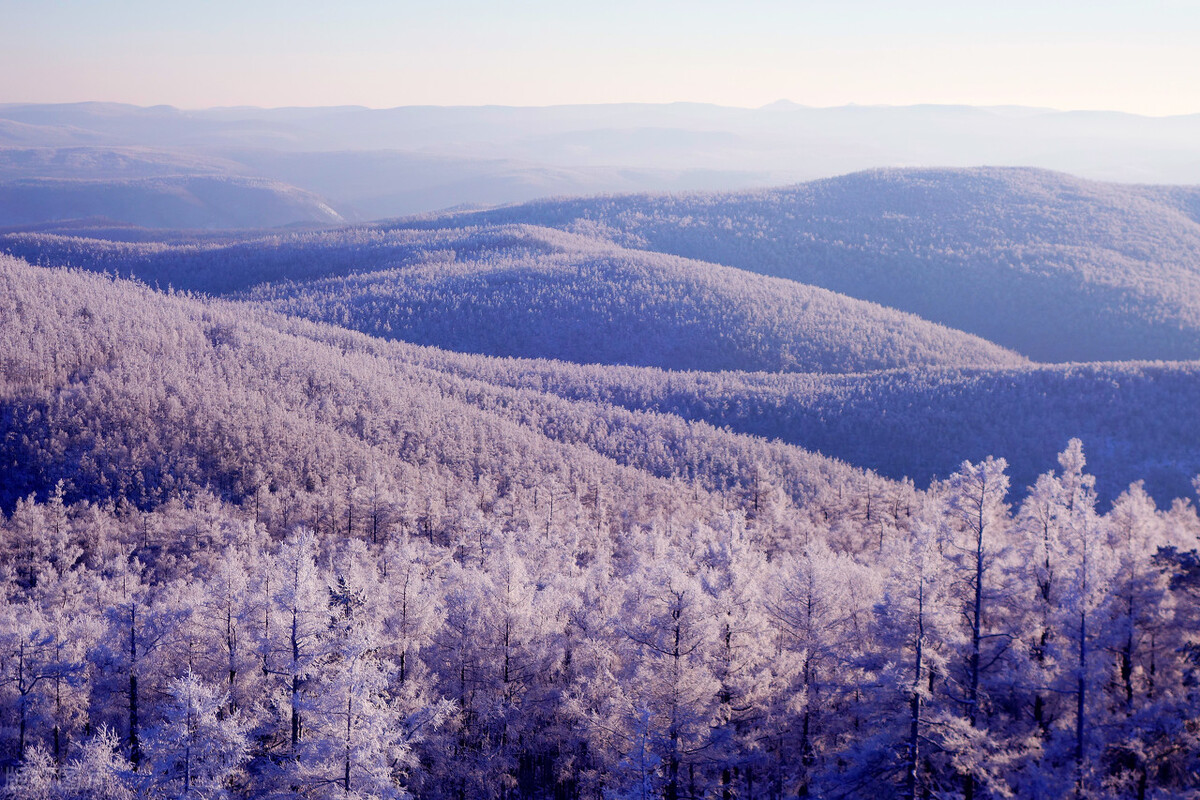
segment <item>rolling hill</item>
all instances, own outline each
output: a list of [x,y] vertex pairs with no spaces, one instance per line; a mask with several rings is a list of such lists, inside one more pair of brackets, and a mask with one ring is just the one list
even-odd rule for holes
[[623,245],[701,259],[816,286],[905,311],[977,335],[1041,361],[1200,358],[1200,222],[1197,218],[1197,189],[1105,185],[1036,169],[978,169],[958,170],[880,170],[770,190],[723,194],[643,195],[543,201],[490,211],[441,216],[397,225],[436,227],[523,222],[604,236]]
[[0,246],[28,259],[133,275],[150,284],[211,293],[233,292],[281,311],[361,330],[370,334],[468,352],[512,356],[544,357],[591,363],[623,363],[679,369],[745,369],[848,372],[915,364],[1016,365],[1024,359],[990,343],[895,311],[798,284],[705,263],[623,248],[577,235],[526,226],[504,226],[470,230],[392,231],[359,228],[268,237],[228,243],[200,242],[172,245],[109,242],[40,234],[0,237]]
[[[843,373],[907,365],[1017,365],[1024,359],[984,341],[907,315],[822,290],[705,263],[621,248],[541,229],[524,228],[477,231],[460,244],[444,238],[445,250],[433,251],[415,265],[306,282],[262,286],[243,296],[282,312],[334,323],[375,335],[462,352],[557,359],[581,363],[625,364],[711,371],[738,369]],[[479,251],[468,258],[457,258],[456,248],[477,243],[481,237],[513,241],[505,247]]]
[[965,458],[976,462],[992,454],[1009,462],[1013,497],[1022,497],[1040,474],[1054,467],[1056,455],[1071,437],[1083,440],[1101,499],[1108,503],[1135,481],[1144,480],[1147,490],[1162,504],[1195,495],[1192,479],[1200,473],[1200,411],[1193,399],[1200,388],[1200,362],[1121,362],[989,368],[916,368],[853,374],[684,373],[625,367],[600,368],[546,361],[481,359],[433,350],[414,351],[406,357],[466,376],[503,385],[529,388],[573,399],[668,414],[803,447],[896,478],[912,478],[920,487],[954,472]]
[[[1042,473],[1072,436],[1085,441],[1105,500],[1140,478],[1160,502],[1191,494],[1200,425],[1193,414],[1197,364],[1122,358],[1187,359],[1197,351],[1200,307],[1200,193],[1190,188],[1102,185],[1036,170],[883,171],[750,194],[610,197],[546,201],[484,212],[442,214],[356,227],[287,233],[166,233],[138,230],[79,230],[89,238],[46,232],[6,233],[0,247],[29,260],[137,277],[148,284],[233,297],[252,316],[266,308],[395,341],[386,357],[487,385],[611,409],[664,415],[817,451],[921,486],[989,453],[1009,458],[1017,496]],[[940,317],[1014,344],[1011,350],[927,319]],[[818,288],[823,283],[892,304],[892,308]],[[1059,365],[1031,363],[1013,350],[1045,359],[1076,359]],[[736,268],[688,258],[702,252]],[[895,310],[908,304],[927,318]]]

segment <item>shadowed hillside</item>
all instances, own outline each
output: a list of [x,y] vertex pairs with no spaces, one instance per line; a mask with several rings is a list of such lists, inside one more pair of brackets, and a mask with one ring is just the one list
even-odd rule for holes
[[[280,311],[343,325],[375,335],[459,351],[492,355],[552,358],[582,363],[632,364],[676,369],[850,372],[907,365],[1016,365],[1024,359],[987,342],[898,312],[822,290],[696,261],[614,247],[545,230],[479,231],[483,237],[511,237],[523,246],[488,250],[460,259],[454,249],[431,252],[425,263],[344,277],[259,287],[246,296]],[[461,243],[470,246],[479,239],[473,236]],[[446,248],[461,246],[450,239]]]
[[792,447],[771,444],[665,415],[638,412],[486,383],[388,357],[390,345],[359,334],[254,310],[244,305],[166,296],[128,282],[61,270],[47,270],[0,257],[0,502],[5,509],[30,492],[43,496],[63,480],[68,499],[125,500],[146,508],[205,489],[239,503],[270,485],[272,493],[312,493],[346,481],[366,482],[374,475],[433,486],[489,475],[504,484],[598,483],[627,488],[661,478],[688,476],[704,491],[737,493],[765,471],[798,500],[862,475],[858,471]]

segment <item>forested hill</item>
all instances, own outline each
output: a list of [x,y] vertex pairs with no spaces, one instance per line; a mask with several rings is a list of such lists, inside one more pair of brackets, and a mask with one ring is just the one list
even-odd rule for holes
[[[1200,519],[1186,501],[1162,510],[1136,485],[1104,511],[1098,508],[1083,444],[1071,440],[1022,503],[1010,505],[1005,460],[966,462],[924,491],[791,447],[658,413],[584,400],[502,383],[486,369],[521,366],[391,342],[234,302],[161,293],[121,280],[0,259],[0,666],[0,789],[6,797],[63,800],[183,797],[461,800],[722,797],[990,797],[1187,797],[1200,773],[1197,663]],[[651,370],[607,367],[636,393]],[[913,389],[955,392],[955,378]],[[848,391],[869,376],[843,376]]]
[[[0,236],[0,247],[32,260],[138,277],[151,285],[233,296],[266,307],[378,336],[468,353],[738,374],[664,376],[651,370],[579,370],[569,365],[463,359],[460,377],[694,420],[808,448],[923,485],[954,470],[962,458],[1008,457],[1018,494],[1042,472],[1065,441],[1077,436],[1089,444],[1103,499],[1141,478],[1159,502],[1190,493],[1189,478],[1200,469],[1190,444],[1199,438],[1189,398],[1197,379],[1195,365],[1125,364],[1029,368],[1024,358],[982,339],[885,307],[750,269],[892,291],[890,298],[972,316],[963,327],[998,326],[1062,352],[1188,354],[1197,340],[1200,192],[1186,188],[1110,186],[1032,170],[876,171],[766,192],[730,195],[636,196],[553,201],[492,211],[317,231],[221,235],[175,233],[138,241],[140,231],[101,231],[97,239],[33,232]],[[703,252],[748,269],[731,268],[657,251]],[[745,374],[752,370],[814,374],[790,377]],[[558,227],[498,223],[527,218]],[[457,358],[438,350],[442,365]]]
[[41,234],[11,235],[1,245],[28,258],[134,275],[152,284],[217,293],[259,286],[242,295],[288,313],[358,329],[369,334],[487,355],[557,358],[575,362],[647,365],[673,369],[849,372],[909,365],[1019,365],[1026,360],[987,341],[887,308],[790,281],[656,253],[631,250],[582,236],[529,225],[438,231],[386,231],[355,228],[267,237],[225,244],[202,240],[177,244],[111,242]]
[[[469,379],[380,354],[390,345],[359,334],[225,303],[162,295],[131,283],[83,273],[41,269],[0,257],[0,354],[0,503],[7,510],[28,493],[44,497],[62,480],[67,500],[120,501],[147,508],[207,490],[233,502],[268,500],[293,520],[320,526],[330,507],[345,503],[340,493],[369,484],[425,496],[443,506],[457,484],[534,487],[578,497],[599,487],[631,498],[654,492],[677,492],[705,506],[708,492],[728,493],[736,505],[750,485],[769,482],[799,502],[862,480],[862,472],[789,446],[738,435],[668,415],[632,411]],[[689,486],[659,482],[675,476],[689,477]]]
[[501,231],[543,246],[492,250],[461,259],[450,249],[414,266],[314,281],[260,287],[246,296],[287,313],[339,324],[376,335],[463,352],[558,359],[578,363],[626,364],[709,371],[737,369],[842,373],[907,365],[1019,365],[1023,358],[981,339],[906,314],[816,288],[697,261],[616,247],[543,229]]
[[[1135,479],[1146,478],[1157,497],[1183,496],[1198,467],[1200,362],[1042,365],[903,313],[781,279],[616,245],[639,234],[576,219],[555,230],[519,225],[437,228],[383,226],[292,235],[176,236],[169,242],[31,235],[8,237],[47,265],[71,261],[91,272],[0,259],[0,797],[64,800],[186,797],[465,800],[769,798],[1187,798],[1200,777],[1200,518],[1185,497],[1161,508]],[[393,341],[350,329],[401,324],[404,309],[472,321],[480,341],[539,334],[581,315],[573,357],[619,352],[604,322],[646,315],[646,326],[620,335],[674,339],[690,358],[702,342],[732,360],[804,346],[827,368],[892,359],[919,365],[846,374],[707,372],[495,358]],[[800,440],[904,475],[943,477],[920,487],[787,442]],[[996,356],[988,366],[936,366],[974,354]],[[1185,208],[1184,191],[1155,201]],[[209,298],[170,285],[228,293]]]
[[446,215],[396,225],[435,227],[521,221],[609,237],[625,246],[657,250],[787,278],[893,307],[981,336],[1039,361],[1200,358],[1200,190],[1093,183],[1062,174],[1022,168],[949,169],[877,170],[778,189],[719,194],[637,195],[542,201],[489,211]]

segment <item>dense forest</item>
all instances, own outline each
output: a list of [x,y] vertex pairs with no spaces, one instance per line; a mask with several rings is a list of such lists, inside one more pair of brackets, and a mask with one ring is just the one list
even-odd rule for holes
[[[1039,172],[875,173],[751,195],[595,198],[321,230],[157,232],[91,222],[1,235],[0,301],[0,795],[15,798],[394,798],[532,800],[732,800],[736,798],[1200,798],[1199,361],[1170,361],[1197,349],[1193,190],[1093,185]],[[827,269],[846,285],[822,288],[814,250],[788,250],[820,221],[842,238],[854,216],[891,232]],[[975,329],[869,295],[872,263],[913,298],[935,283],[981,317]],[[1064,286],[1054,321],[1025,308],[1029,340],[990,341],[977,334],[1046,285]],[[1063,352],[1085,342],[1099,361],[1049,364],[1027,341],[1070,327]],[[1042,268],[1008,257],[1038,240]],[[974,271],[956,284],[950,255]]]
[[294,284],[259,286],[246,296],[282,312],[335,323],[375,335],[462,352],[553,359],[578,363],[628,364],[709,371],[744,370],[844,373],[905,366],[944,365],[1017,365],[1026,360],[992,343],[885,308],[789,281],[761,277],[738,270],[656,254],[627,250],[541,229],[520,233],[546,245],[547,255],[491,251],[467,261],[452,250],[413,267]]
[[[963,458],[1006,457],[1011,465],[1016,498],[1049,466],[1065,441],[1078,436],[1088,443],[1103,505],[1139,478],[1160,504],[1187,493],[1200,464],[1195,451],[1194,363],[1114,363],[1032,366],[1024,356],[918,317],[799,283],[613,244],[600,239],[524,224],[450,228],[398,227],[389,223],[321,231],[225,234],[82,230],[83,236],[31,231],[0,236],[0,246],[29,260],[135,277],[154,286],[220,295],[383,337],[440,349],[388,348],[389,358],[452,370],[464,376],[623,407],[659,412],[805,447],[921,485],[950,473]],[[1102,354],[1099,319],[1088,319],[1071,334]],[[1154,236],[1138,216],[1121,222],[1136,244]],[[1153,359],[1170,358],[1174,345],[1150,338],[1143,342]],[[1183,209],[1188,190],[1144,189],[1139,193],[1166,197]],[[1022,302],[993,286],[987,295],[994,310]],[[439,348],[526,360],[471,359]],[[1080,316],[1089,316],[1092,292],[1076,298]],[[624,370],[619,365],[655,366],[671,372]],[[568,210],[586,201],[563,201]]]

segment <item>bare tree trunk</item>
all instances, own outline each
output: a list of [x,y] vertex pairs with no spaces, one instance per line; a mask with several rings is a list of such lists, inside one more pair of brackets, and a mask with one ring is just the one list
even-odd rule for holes
[[919,750],[919,740],[922,706],[920,690],[923,669],[924,623],[923,607],[924,595],[924,580],[922,576],[918,590],[918,613],[917,617],[918,631],[915,648],[914,673],[910,703],[910,727],[907,758],[906,781],[906,797],[910,800],[917,800],[917,778],[920,755]]
[[291,683],[291,754],[295,757],[301,735],[301,720],[299,704],[300,685],[299,670],[300,651],[299,647],[297,611],[293,609],[292,613],[290,642],[292,654]]
[[137,653],[136,640],[136,604],[131,601],[130,608],[130,664],[129,687],[129,731],[130,761],[133,769],[136,773],[141,760],[141,749],[139,735],[138,679],[136,673]]
[[1078,658],[1077,697],[1077,715],[1075,735],[1075,756],[1076,778],[1075,793],[1076,797],[1081,797],[1083,788],[1083,770],[1084,764],[1086,685],[1087,651],[1086,638],[1087,630],[1086,611],[1081,609],[1080,616]]
[[348,794],[351,790],[351,760],[350,756],[351,750],[353,693],[348,693],[347,700],[347,712],[344,767],[344,791]]
[[[979,500],[975,557],[973,610],[972,617],[972,641],[969,665],[968,713],[971,727],[975,729],[978,725],[982,624],[982,609],[984,566],[984,499],[986,492],[986,485]],[[969,773],[963,776],[964,800],[975,800],[975,778]]]

